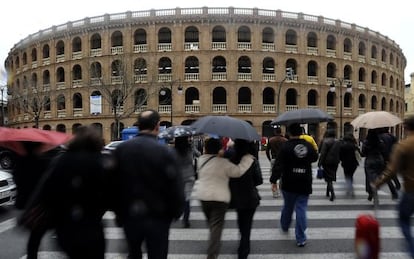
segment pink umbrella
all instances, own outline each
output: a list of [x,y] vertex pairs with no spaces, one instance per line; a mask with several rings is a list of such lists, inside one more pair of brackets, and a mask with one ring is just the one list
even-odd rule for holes
[[12,128],[0,127],[0,146],[4,147],[13,151],[20,155],[25,155],[27,151],[24,145],[24,142],[36,142],[41,144],[34,150],[39,153],[45,152],[54,148],[60,145],[67,143],[73,136],[68,134],[54,131],[43,130],[35,128],[30,128],[16,129]]

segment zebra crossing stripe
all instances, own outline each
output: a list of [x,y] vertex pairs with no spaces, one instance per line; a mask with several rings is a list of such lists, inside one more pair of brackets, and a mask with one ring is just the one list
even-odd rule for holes
[[[345,239],[354,239],[355,231],[355,227],[342,227],[330,228],[328,227],[324,228],[318,227],[320,228],[307,228],[307,235],[309,240],[323,240],[327,239],[331,240],[338,239],[344,240]],[[177,229],[173,228],[170,230],[169,241],[207,241],[209,237],[209,229]],[[290,229],[290,233],[287,235],[283,234],[276,228],[260,229],[253,229],[251,235],[251,241],[278,240],[291,240],[294,235],[294,228]],[[389,239],[399,239],[403,238],[400,229],[397,227],[381,227],[381,235]],[[121,228],[111,227],[107,227],[105,230],[105,236],[107,240],[120,240],[124,239],[124,233]],[[240,237],[239,236],[239,229],[232,229],[224,228],[222,235],[222,241],[238,241]]]
[[11,218],[13,219],[6,220],[1,222],[0,225],[0,233],[2,233],[11,229],[15,227],[17,223],[15,218]]
[[[311,210],[307,212],[307,217],[309,220],[316,219],[322,220],[325,219],[355,219],[361,214],[373,214],[373,210],[347,210],[339,214],[338,211],[321,211],[323,210],[315,211]],[[280,219],[280,211],[261,211],[254,214],[254,220],[276,220]],[[376,217],[380,219],[393,218],[393,219],[397,217],[397,212],[394,210],[382,210],[378,211]],[[191,220],[205,220],[204,212],[196,211],[192,211],[191,214]],[[225,220],[237,220],[237,213],[231,210],[226,213]],[[112,212],[108,212],[104,215],[104,219],[109,220],[115,219]]]
[[[308,253],[306,254],[250,254],[248,259],[355,259],[355,253]],[[38,259],[68,259],[63,253],[57,252],[51,252],[41,251],[38,255]],[[167,259],[205,259],[207,255],[199,254],[169,254]],[[381,259],[409,259],[406,253],[389,252],[391,253],[381,253],[380,256]],[[121,253],[105,253],[105,259],[125,259],[127,256],[127,254]],[[237,258],[237,256],[230,254],[220,254],[219,257],[221,259],[233,259]],[[142,259],[146,259],[148,258],[146,254],[144,254]],[[19,259],[26,259],[26,256],[24,256]]]

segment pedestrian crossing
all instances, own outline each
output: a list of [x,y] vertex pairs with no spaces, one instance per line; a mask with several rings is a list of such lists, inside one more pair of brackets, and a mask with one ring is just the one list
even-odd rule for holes
[[[255,215],[251,237],[251,250],[250,259],[292,259],[316,259],[327,258],[332,259],[355,258],[354,247],[355,220],[358,215],[367,213],[374,214],[373,203],[368,201],[365,186],[361,183],[354,184],[355,190],[355,198],[347,197],[345,193],[345,184],[338,169],[338,180],[334,185],[337,198],[333,203],[325,196],[326,186],[324,180],[314,179],[313,186],[313,194],[310,196],[307,215],[308,219],[307,244],[304,248],[297,248],[294,236],[294,220],[287,235],[280,232],[279,227],[280,212],[283,204],[283,197],[273,198],[269,182],[269,166],[265,163],[262,167],[264,183],[259,188],[259,192],[262,198],[261,203]],[[199,202],[195,198],[192,202],[192,209],[190,217],[191,227],[187,229],[183,228],[180,221],[173,223],[170,234],[169,259],[201,259],[206,257],[207,243],[209,233]],[[380,204],[375,214],[381,225],[381,258],[409,258],[405,251],[403,238],[396,221],[397,215],[395,207],[398,201],[392,200],[390,194],[380,190],[379,194]],[[107,242],[107,248],[106,259],[127,258],[127,249],[124,239],[123,231],[114,224],[114,213],[107,212],[104,217],[106,226],[105,231]],[[226,215],[226,223],[222,238],[222,245],[220,259],[236,259],[239,238],[235,211],[229,210]],[[52,246],[42,247],[38,258],[66,258],[60,253]],[[51,233],[50,239],[54,238]]]

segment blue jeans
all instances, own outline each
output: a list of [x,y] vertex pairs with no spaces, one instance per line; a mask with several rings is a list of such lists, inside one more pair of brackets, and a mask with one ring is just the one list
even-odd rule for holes
[[307,228],[307,217],[306,215],[309,195],[305,195],[301,194],[284,191],[282,190],[284,200],[284,204],[282,209],[280,223],[281,223],[281,227],[283,231],[287,231],[289,229],[292,219],[292,214],[295,209],[296,217],[295,236],[298,243],[304,242],[307,238],[305,232]]
[[403,193],[403,195],[398,206],[399,216],[399,224],[401,228],[403,234],[407,242],[408,249],[410,253],[412,258],[414,258],[414,241],[412,236],[410,223],[410,219],[414,212],[414,193]]

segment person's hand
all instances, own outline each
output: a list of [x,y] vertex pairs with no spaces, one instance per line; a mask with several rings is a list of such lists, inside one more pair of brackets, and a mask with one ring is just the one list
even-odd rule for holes
[[272,183],[271,188],[272,192],[274,193],[278,191],[278,184],[276,183]]

